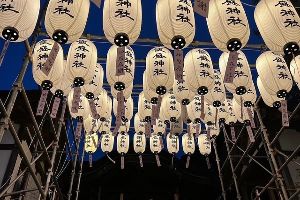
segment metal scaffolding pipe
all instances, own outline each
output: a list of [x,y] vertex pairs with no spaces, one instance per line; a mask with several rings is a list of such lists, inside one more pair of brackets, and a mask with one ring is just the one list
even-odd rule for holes
[[77,184],[75,200],[78,200],[79,193],[80,191],[80,187],[82,174],[82,170],[84,158],[85,152],[83,147],[82,150],[83,148],[81,158],[80,168],[78,174],[78,182]]

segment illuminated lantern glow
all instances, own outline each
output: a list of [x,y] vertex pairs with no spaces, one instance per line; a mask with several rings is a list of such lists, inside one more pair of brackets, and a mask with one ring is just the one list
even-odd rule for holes
[[225,98],[224,102],[222,102],[221,106],[217,108],[218,110],[218,119],[220,120],[217,120],[221,123],[225,123],[226,119],[228,116],[229,115],[228,110],[228,104],[226,99]]
[[129,135],[126,133],[120,133],[119,135],[118,133],[117,140],[117,151],[120,155],[121,153],[121,169],[124,169],[124,154],[126,154],[128,152],[129,148]]
[[195,93],[188,89],[188,85],[187,85],[185,76],[186,76],[184,71],[183,74],[183,82],[181,82],[177,80],[174,81],[173,88],[174,95],[177,101],[181,103],[183,105],[187,105],[192,101],[194,96],[195,96]]
[[181,114],[181,106],[179,102],[177,102],[175,97],[173,93],[171,91],[163,97],[160,109],[160,118],[163,119],[168,120],[171,122],[176,122],[176,120],[180,118]]
[[157,104],[158,102],[158,97],[159,95],[154,91],[149,88],[147,78],[146,72],[148,71],[144,71],[143,76],[143,85],[144,97],[153,104]]
[[245,107],[249,107],[254,106],[254,105],[256,101],[257,95],[255,86],[252,80],[251,86],[247,91],[246,93],[240,96],[238,96],[235,94],[234,93],[233,97],[240,105],[242,102],[243,100],[243,104]]
[[194,123],[198,123],[198,124],[202,122],[203,119],[201,119],[201,113],[203,113],[205,112],[205,108],[202,112],[201,105],[201,97],[198,95],[196,95],[193,100],[188,106],[187,104],[187,111],[189,119]]
[[299,36],[300,28],[300,19],[298,14],[296,10],[291,1],[285,0],[261,0],[255,8],[254,17],[257,27],[265,43],[269,49],[273,52],[277,54],[283,54],[289,55],[295,53],[299,51],[300,35]]
[[[247,58],[243,52],[242,51],[238,51],[238,56],[237,65],[235,69],[235,74],[232,83],[224,83],[227,90],[233,94],[241,95],[245,94],[250,87],[251,87],[252,79],[251,71],[249,65]],[[228,61],[229,57],[229,53],[227,52],[223,52],[219,59],[219,66],[223,79],[224,79]]]
[[103,10],[103,27],[104,33],[106,37],[112,44],[116,44],[118,46],[126,46],[129,44],[133,44],[138,38],[140,34],[141,29],[142,17],[142,12],[141,1],[139,0],[117,1],[119,0],[105,0]]
[[214,106],[215,107],[219,107],[221,106],[222,102],[224,102],[226,95],[225,87],[223,82],[221,72],[217,70],[214,70],[214,84],[213,88],[209,91],[207,95],[205,95],[205,101]]
[[86,97],[84,97],[81,93],[80,98],[80,99],[78,111],[77,113],[72,112],[72,108],[71,110],[73,97],[74,90],[72,89],[68,96],[68,104],[71,116],[74,118],[76,118],[82,120],[88,118],[91,112],[90,109],[89,103]]
[[112,151],[114,147],[114,135],[113,137],[112,133],[108,132],[108,133],[103,134],[101,140],[101,148],[102,152],[106,153],[106,154],[110,152],[112,152]]
[[31,36],[36,26],[37,20],[39,15],[40,5],[40,0],[3,0],[1,2],[0,23],[0,27],[1,37],[8,41],[17,42],[22,42],[27,39]]
[[[247,111],[247,107],[243,106],[245,105],[240,105],[234,98],[232,102],[233,108],[233,110],[236,117],[238,121],[242,123],[244,122],[249,124],[250,122],[250,117]],[[254,116],[254,114],[253,107],[250,107],[251,111],[252,119]]]
[[225,119],[225,123],[232,126],[234,124],[237,122],[237,116],[236,118],[235,113],[233,107],[233,100],[231,99],[226,99],[227,104],[228,108],[228,115]]
[[134,117],[134,125],[135,133],[145,133],[145,122],[142,120],[140,118],[138,113],[136,113]]
[[295,57],[294,56],[294,60],[293,58],[290,64],[290,69],[291,75],[292,75],[295,82],[299,89],[300,87],[299,83],[300,85],[300,55],[299,55]]
[[282,55],[277,55],[270,51],[268,51],[263,53],[257,58],[256,65],[257,70],[258,74],[260,77],[262,84],[267,92],[272,95],[276,95],[280,98],[285,98],[287,94],[291,89],[293,85],[292,77],[288,67]]
[[276,108],[280,108],[281,106],[281,101],[285,99],[283,99],[276,96],[278,95],[270,95],[265,89],[260,79],[260,77],[258,77],[257,80],[257,86],[259,90],[260,94],[262,98],[262,99],[267,106]]
[[102,90],[102,91],[98,96],[94,98],[94,102],[96,109],[96,110],[100,117],[100,121],[104,121],[111,117],[112,109],[112,102],[110,97],[108,96],[106,91],[104,90]]
[[188,87],[191,91],[199,94],[200,95],[206,95],[209,91],[213,89],[214,83],[214,73],[212,61],[210,56],[208,52],[202,49],[194,49],[189,51],[186,55],[184,59],[184,67],[186,82],[188,86]]
[[128,133],[128,132],[130,128],[130,121],[124,122],[122,120],[121,125],[118,131],[118,132],[122,134],[124,133]]
[[215,124],[216,118],[216,108],[215,108],[211,105],[209,105],[206,101],[205,104],[205,116],[203,120],[204,122],[208,124],[208,125]]
[[214,138],[218,136],[220,132],[220,129],[218,124],[208,124],[207,126],[207,130],[209,130],[210,137],[213,137]]
[[102,92],[103,83],[104,73],[102,66],[99,64],[97,64],[94,73],[94,75],[91,81],[82,86],[82,91],[83,95],[85,95],[89,100],[92,99],[93,99]]
[[207,23],[209,32],[211,36],[213,42],[217,48],[224,52],[231,51],[237,51],[246,45],[249,39],[250,34],[250,30],[247,17],[241,1],[239,0],[230,1],[210,0],[209,3],[209,13],[207,19]]
[[179,152],[179,137],[177,135],[170,133],[166,136],[167,144],[167,149],[169,153],[174,155]]
[[59,43],[63,44],[66,43],[72,43],[80,38],[84,30],[86,25],[89,12],[90,5],[90,1],[88,0],[64,1],[50,0],[47,9],[45,19],[45,24],[46,30],[49,36]]
[[145,134],[141,133],[135,133],[133,139],[133,144],[135,153],[140,154],[144,153],[146,146],[146,138]]
[[98,121],[98,120],[95,119],[90,116],[86,118],[83,121],[84,126],[86,133],[86,134],[90,134],[97,133],[99,129],[100,125]]
[[[124,107],[125,105],[125,113],[123,117],[122,115],[122,120],[125,121],[130,121],[133,116],[133,107],[134,105],[133,100],[131,97],[127,99],[125,99]],[[117,111],[118,103],[117,99],[114,98],[113,101],[113,111],[115,116],[117,116]]]
[[208,156],[211,152],[211,145],[210,140],[207,136],[207,134],[200,134],[198,137],[198,144],[199,150],[202,155]]
[[195,23],[193,7],[192,2],[189,0],[184,1],[178,0],[158,0],[156,6],[156,21],[158,33],[160,40],[164,45],[170,49],[181,49],[189,45],[193,41],[195,34],[195,27],[196,27]]
[[195,137],[200,134],[201,130],[201,124],[195,123],[191,123],[190,125],[189,123],[190,134],[196,135],[195,136]]
[[161,135],[165,134],[166,129],[166,125],[163,120],[159,119],[156,119],[156,123],[157,124],[153,125],[153,130],[156,134]]
[[145,122],[150,122],[151,120],[152,110],[152,106],[151,102],[147,100],[144,96],[144,92],[141,92],[139,96],[138,103],[138,111],[139,117],[143,120],[145,120]]
[[195,151],[195,142],[194,135],[192,134],[190,135],[187,133],[183,135],[182,138],[182,145],[184,153],[190,155],[194,153]]
[[102,134],[111,133],[111,118],[112,117],[108,118],[104,121],[100,121],[98,122],[99,124],[99,128],[98,132]]
[[106,65],[107,66],[106,71],[106,77],[108,82],[110,86],[115,88],[118,91],[123,91],[133,83],[134,76],[135,70],[135,57],[134,52],[130,46],[123,47],[125,48],[125,59],[123,68],[124,74],[125,75],[121,75],[117,76],[116,73],[117,68],[116,65],[117,56],[118,48],[116,45],[112,45],[107,54],[107,58]]
[[98,145],[98,134],[96,133],[92,133],[94,134],[86,134],[85,137],[85,151],[90,154],[92,154],[96,152]]
[[172,89],[175,77],[174,72],[174,68],[173,57],[170,51],[167,49],[163,47],[155,47],[148,52],[146,59],[146,70],[145,72],[147,77],[146,80],[148,85],[151,90],[156,92],[157,94],[162,95],[166,94],[170,89]]

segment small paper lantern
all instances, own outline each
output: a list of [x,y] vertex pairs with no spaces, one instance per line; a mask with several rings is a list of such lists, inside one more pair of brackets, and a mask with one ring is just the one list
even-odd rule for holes
[[135,133],[133,139],[133,144],[135,153],[140,154],[144,153],[144,152],[146,148],[146,138],[145,134],[141,133]]
[[8,0],[2,0],[0,6],[1,10],[0,15],[0,27],[1,37],[7,40],[15,42],[21,42],[29,38],[33,32],[36,26],[37,20],[39,15],[40,5],[40,0],[20,0],[16,1]]
[[110,133],[111,125],[111,118],[108,118],[104,121],[100,121],[99,124],[99,130],[98,132],[102,134]]
[[268,51],[263,53],[257,58],[256,65],[257,71],[263,85],[265,89],[268,93],[272,95],[276,95],[280,98],[282,98],[286,97],[287,93],[291,90],[293,83],[290,71],[282,55],[277,55],[270,51]]
[[237,117],[235,115],[233,107],[233,103],[232,99],[227,99],[226,102],[227,102],[228,110],[228,115],[226,119],[225,117],[225,123],[229,125],[232,125],[237,122]]
[[172,89],[175,77],[174,72],[174,68],[173,57],[170,51],[167,49],[163,47],[155,47],[148,52],[146,59],[146,70],[145,72],[147,77],[146,79],[149,87],[152,91],[156,91],[157,94],[162,95],[166,94],[168,90]]
[[[124,107],[125,105],[125,115],[123,116],[121,116],[128,120],[130,120],[133,116],[133,107],[134,105],[133,100],[131,97],[127,99],[125,99]],[[115,116],[117,116],[117,111],[118,103],[117,99],[114,98],[113,101],[113,111]]]
[[235,94],[233,95],[235,100],[240,104],[242,103],[243,100],[243,104],[245,107],[249,107],[254,106],[254,105],[256,101],[257,96],[256,91],[256,89],[252,80],[251,86],[247,91],[246,93],[240,96],[238,96]]
[[200,134],[201,130],[201,124],[195,123],[191,123],[189,124],[190,134],[196,135],[195,136]]
[[59,1],[55,0],[50,0],[47,9],[45,19],[45,25],[47,33],[51,37],[56,41],[63,44],[66,43],[72,43],[80,38],[85,28],[89,12],[90,4],[90,0],[75,0],[77,1],[69,0],[63,0]]
[[202,123],[200,122],[204,119],[201,119],[201,113],[202,115],[205,111],[203,106],[203,111],[201,108],[201,97],[198,95],[196,95],[193,100],[188,106],[187,104],[187,110],[188,116],[191,121],[195,123]]
[[[58,48],[58,52],[56,57],[49,71],[45,67],[51,51],[54,46],[55,46],[55,42],[54,41],[49,39],[45,39],[40,41],[35,45],[34,50],[32,57],[32,70],[34,81],[44,89],[42,90],[47,90],[51,89],[54,84],[56,85],[61,79],[64,73],[65,68],[64,63],[63,54],[63,50],[59,44],[56,44]],[[49,67],[49,63],[48,66],[46,67]]]
[[[132,95],[133,87],[133,81],[131,84],[127,85],[123,91],[122,90],[124,98],[127,99]],[[117,95],[119,91],[117,90],[113,87],[111,87],[111,94],[113,98],[117,98]]]
[[135,70],[135,57],[134,52],[130,46],[123,47],[125,48],[125,57],[123,69],[125,75],[121,75],[117,76],[116,73],[117,68],[116,65],[118,47],[116,45],[112,45],[107,54],[107,58],[106,67],[107,65],[106,72],[106,76],[107,80],[111,87],[114,87],[116,90],[121,91],[130,86],[133,82]]
[[92,133],[94,134],[86,134],[85,137],[85,151],[90,154],[92,154],[96,152],[98,145],[98,134],[96,133]]
[[207,95],[205,95],[205,101],[214,106],[215,107],[220,107],[222,103],[223,102],[224,102],[226,95],[225,87],[223,82],[221,72],[217,70],[214,70],[214,85],[212,89],[212,90],[209,91]]
[[254,115],[254,112],[252,107],[248,107],[248,109],[251,109],[251,115],[250,117],[247,111],[247,107],[243,106],[245,105],[240,105],[234,98],[232,102],[233,106],[233,111],[238,121],[242,123],[245,122],[250,122],[250,118],[252,117],[253,119]]
[[154,91],[150,89],[148,84],[146,72],[148,71],[146,69],[143,74],[143,85],[144,97],[153,104],[157,104],[158,102],[158,97],[159,95]]
[[94,98],[94,102],[96,109],[96,110],[100,117],[100,121],[104,121],[109,118],[110,118],[112,110],[112,103],[110,98],[105,90],[102,90],[102,91],[99,95]]
[[216,114],[216,108],[215,108],[211,105],[209,105],[206,101],[205,103],[205,116],[203,120],[206,123],[210,125],[211,124],[215,124],[217,118],[215,117],[217,117]]
[[126,154],[128,152],[129,148],[129,135],[126,133],[122,133],[124,134],[118,134],[117,139],[117,149],[118,153],[122,154]]
[[152,153],[157,154],[161,152],[162,148],[161,140],[161,136],[160,136],[156,134],[152,134],[152,136],[150,138],[150,149]]
[[214,138],[218,136],[220,132],[220,129],[218,124],[210,124],[208,125],[207,126],[207,130],[209,130],[209,132],[210,136]]
[[290,65],[290,69],[291,75],[292,75],[295,82],[299,89],[300,87],[299,83],[300,85],[300,55],[299,55],[295,57],[294,58],[291,62]]
[[123,134],[124,133],[128,133],[128,132],[130,128],[130,120],[129,120],[125,122],[123,121],[122,120],[121,125],[118,131],[119,133]]
[[171,123],[171,131],[170,131],[173,135],[177,135],[177,136],[181,134],[183,131],[183,122],[180,118],[174,122]]
[[224,102],[222,102],[221,106],[217,108],[218,110],[218,119],[220,120],[217,120],[221,123],[225,123],[226,119],[228,116],[229,115],[228,110],[228,104],[226,99],[225,98]]
[[185,78],[189,89],[194,92],[196,93],[196,92],[200,95],[205,95],[207,94],[209,90],[213,89],[214,81],[214,74],[212,61],[210,56],[207,51],[206,51],[202,49],[193,49],[187,53],[184,59],[184,69],[186,74]]
[[72,43],[69,50],[68,55],[66,67],[66,77],[64,77],[70,80],[70,81],[74,81],[74,86],[77,87],[83,86],[84,84],[88,84],[89,82],[93,80],[94,74],[97,64],[97,51],[96,47],[91,41],[84,39],[80,39],[75,42]]
[[198,137],[198,144],[199,150],[202,155],[208,156],[211,152],[211,144],[209,138],[208,139],[207,134],[200,134]]
[[108,132],[109,133],[102,134],[101,141],[101,150],[105,153],[107,153],[112,152],[112,151],[114,147],[114,135],[113,137],[112,133]]
[[141,28],[142,19],[142,15],[141,0],[130,0],[126,1],[112,0],[105,0],[103,10],[103,27],[104,33],[106,37],[110,42],[119,46],[126,46],[129,44],[133,44],[138,38],[140,34]]
[[169,153],[174,155],[175,154],[179,152],[179,137],[177,135],[169,133],[166,137],[167,143],[167,148]]
[[135,133],[145,133],[145,122],[142,120],[140,118],[138,113],[136,113],[134,117],[134,123]]
[[150,101],[146,100],[146,98],[144,96],[144,92],[141,92],[139,96],[138,105],[138,112],[139,116],[141,119],[147,121],[145,122],[150,122],[151,120],[152,109],[152,105]]
[[173,93],[171,92],[170,92],[163,97],[160,109],[160,118],[168,120],[172,122],[176,122],[176,121],[181,115],[181,106],[179,102],[177,102],[175,97]]
[[185,76],[186,76],[185,72],[183,72],[183,82],[181,82],[177,80],[174,81],[173,88],[174,95],[177,101],[181,103],[183,105],[187,105],[192,101],[194,96],[195,96],[195,93],[190,90],[189,89],[186,80]]
[[171,49],[181,49],[189,45],[193,41],[195,34],[195,28],[196,28],[194,16],[193,6],[191,1],[189,0],[184,1],[180,0],[168,1],[170,0],[158,0],[156,6],[156,21],[158,33],[161,42],[167,47]]
[[89,103],[86,97],[84,97],[81,93],[80,95],[80,99],[79,103],[78,112],[76,113],[72,112],[72,106],[73,96],[74,90],[72,89],[68,96],[68,104],[71,116],[74,118],[82,118],[82,120],[88,118],[91,112],[90,109]]
[[213,42],[217,48],[224,52],[231,51],[237,51],[246,45],[249,39],[250,34],[250,30],[247,17],[244,9],[242,4],[240,0],[228,1],[210,0],[209,5],[209,12],[208,16],[207,21],[208,28]]
[[300,28],[300,19],[298,14],[291,1],[285,0],[261,0],[255,8],[254,17],[257,27],[265,43],[269,49],[275,53],[280,54],[290,54],[295,53],[299,51],[300,35],[299,36]]
[[[237,51],[238,55],[237,66],[236,65],[233,81],[232,83],[225,83],[225,86],[227,90],[233,94],[241,95],[245,94],[250,87],[251,87],[252,77],[251,72],[248,61],[245,55],[242,51]],[[228,52],[224,52],[219,59],[219,66],[223,79],[224,79],[228,61],[229,57],[229,53]]]
[[87,135],[88,134],[97,133],[100,126],[100,125],[97,119],[95,119],[90,116],[86,118],[83,121],[84,127]]
[[190,155],[194,153],[195,151],[195,142],[194,135],[192,134],[188,135],[190,134],[187,133],[183,135],[182,138],[182,145],[184,153]]
[[280,108],[281,106],[281,101],[285,99],[283,99],[276,96],[278,95],[272,95],[267,92],[264,87],[260,79],[260,77],[258,77],[257,80],[257,86],[259,90],[260,94],[262,98],[262,99],[267,106],[276,108]]
[[84,95],[89,99],[93,99],[97,96],[102,92],[103,83],[104,73],[102,66],[99,64],[97,64],[94,73],[94,75],[91,81],[87,83],[82,87],[82,91],[83,95]]
[[157,134],[161,135],[165,134],[166,129],[166,125],[163,120],[159,119],[156,119],[156,123],[157,124],[153,125],[153,131]]

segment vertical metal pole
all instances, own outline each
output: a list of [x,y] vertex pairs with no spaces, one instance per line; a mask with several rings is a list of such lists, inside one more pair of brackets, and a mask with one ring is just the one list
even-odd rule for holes
[[57,136],[56,134],[53,145],[53,151],[51,159],[51,164],[49,168],[47,173],[47,177],[45,187],[45,196],[47,196],[48,191],[51,179],[53,175],[54,164],[56,157],[57,150],[59,147],[59,140],[63,124],[64,120],[64,116],[66,108],[66,99],[63,100],[62,110],[59,122],[58,121],[59,126],[58,124]]
[[288,198],[287,192],[285,187],[281,173],[277,170],[279,169],[276,161],[274,149],[272,148],[269,140],[268,135],[266,131],[266,128],[264,124],[261,116],[260,111],[258,107],[256,107],[256,111],[260,125],[262,130],[263,142],[265,142],[268,150],[267,154],[269,154],[274,168],[275,170],[276,175],[276,179],[277,179],[281,189],[281,193],[282,193],[284,199],[287,200]]
[[228,154],[228,158],[230,165],[233,176],[233,178],[234,182],[237,195],[237,199],[240,200],[241,200],[241,196],[239,190],[237,179],[237,177],[234,171],[234,167],[232,159],[230,150],[228,142],[228,137],[226,129],[224,125],[222,125],[224,134],[225,142],[227,151],[229,155]]
[[223,200],[226,200],[226,194],[223,181],[223,176],[221,171],[220,162],[220,161],[217,150],[217,145],[215,139],[215,138],[212,140],[213,144],[215,153],[217,166],[218,168],[220,182],[222,191]]
[[79,191],[80,187],[82,172],[82,170],[84,158],[85,152],[83,147],[81,158],[80,168],[78,174],[78,180],[76,192],[75,200],[78,200],[78,198],[80,190]]

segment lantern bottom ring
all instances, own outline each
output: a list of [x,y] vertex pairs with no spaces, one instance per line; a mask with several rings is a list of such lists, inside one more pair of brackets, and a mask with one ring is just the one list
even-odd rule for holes
[[125,84],[122,82],[117,82],[114,84],[114,88],[118,91],[123,91],[125,88]]
[[152,97],[151,100],[152,105],[153,104],[157,104],[158,102],[158,98],[156,97]]
[[180,49],[184,48],[185,44],[186,46],[186,41],[183,36],[178,35],[178,36],[173,37],[171,41],[171,46],[175,49]]
[[50,90],[53,86],[52,82],[48,80],[44,80],[41,85],[42,89],[45,90]]
[[167,90],[165,86],[158,86],[156,89],[156,93],[160,95],[162,95],[166,94]]
[[277,93],[277,97],[280,98],[285,98],[287,95],[287,91],[285,90],[279,90]]
[[61,44],[63,44],[67,43],[68,39],[68,35],[65,31],[61,30],[56,30],[53,34],[52,36],[53,40]]
[[199,95],[206,95],[208,92],[208,88],[206,86],[203,86],[199,87],[197,91]]
[[76,77],[75,79],[74,77],[74,82],[73,82],[75,87],[79,87],[83,86],[85,82],[83,78],[81,77]]
[[151,116],[146,116],[145,118],[145,122],[151,122]]
[[7,27],[3,29],[2,34],[3,38],[10,41],[14,41],[18,40],[19,36],[19,32],[16,28],[12,27]]
[[253,105],[251,101],[245,101],[244,104],[245,107],[251,107]]
[[93,99],[94,99],[94,94],[91,92],[87,92],[86,94],[86,98],[90,100]]
[[247,91],[247,90],[244,86],[240,86],[236,88],[236,94],[238,95],[242,95],[246,93]]
[[64,94],[64,92],[63,91],[58,89],[58,90],[55,91],[54,96],[59,98],[63,98]]
[[233,38],[229,40],[227,44],[227,47],[228,51],[237,51],[241,49],[242,45],[241,41],[240,40],[236,38]]
[[124,46],[127,46],[129,43],[129,38],[127,34],[125,33],[120,33],[116,34],[116,35],[114,39],[114,43],[118,46],[120,47]]
[[287,43],[285,46],[284,44],[283,50],[285,54],[285,55],[289,55],[297,53],[299,50],[299,45],[295,42],[291,42]]
[[281,102],[280,101],[276,101],[273,103],[273,107],[276,108],[280,108],[281,106]]
[[183,99],[182,101],[182,105],[188,105],[190,102],[190,100],[188,99]]
[[171,117],[170,120],[172,122],[176,122],[177,118],[176,120],[176,117]]
[[214,101],[213,104],[214,108],[215,106],[216,108],[221,106],[221,102],[219,101]]

